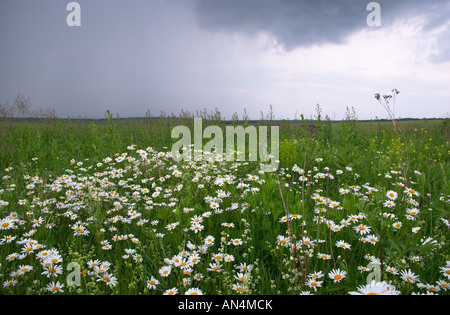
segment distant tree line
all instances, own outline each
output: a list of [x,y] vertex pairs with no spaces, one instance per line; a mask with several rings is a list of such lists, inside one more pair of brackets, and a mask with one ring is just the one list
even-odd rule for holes
[[0,104],[0,119],[17,118],[23,118],[21,119],[30,118],[36,118],[53,119],[58,118],[55,109],[51,108],[41,109],[43,108],[34,108],[32,100],[28,97],[25,96],[18,93],[16,97],[11,104],[7,100],[6,104]]

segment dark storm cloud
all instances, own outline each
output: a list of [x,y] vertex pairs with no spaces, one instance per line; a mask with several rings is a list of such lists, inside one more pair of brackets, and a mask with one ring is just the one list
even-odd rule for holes
[[[261,32],[269,33],[288,51],[299,47],[327,43],[344,43],[348,36],[363,28],[367,28],[367,16],[371,13],[366,8],[371,1],[365,0],[198,0],[196,8],[198,24],[201,28],[212,31],[216,31],[241,33],[251,36]],[[380,4],[382,26],[390,25],[398,19],[407,19],[414,16],[422,15],[428,19],[427,29],[434,29],[448,22],[450,10],[448,0],[385,0],[376,2]]]

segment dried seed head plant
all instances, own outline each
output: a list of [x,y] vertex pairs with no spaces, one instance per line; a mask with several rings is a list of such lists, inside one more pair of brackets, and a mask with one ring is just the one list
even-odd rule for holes
[[[380,92],[375,94],[375,98],[382,106],[387,112],[391,121],[392,121],[395,133],[396,133],[399,147],[401,162],[400,160],[403,170],[403,174],[405,185],[408,180],[409,160],[407,143],[405,134],[402,127],[397,118],[395,114],[396,97],[400,92],[395,88],[391,90],[392,94],[380,96]],[[402,145],[401,139],[405,142]]]

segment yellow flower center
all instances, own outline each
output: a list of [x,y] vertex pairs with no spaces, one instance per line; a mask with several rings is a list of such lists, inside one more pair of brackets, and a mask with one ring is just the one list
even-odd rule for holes
[[342,278],[341,275],[337,274],[339,275],[335,275],[334,278],[336,280],[340,280]]
[[9,226],[10,224],[8,222],[4,222],[2,225],[3,228],[5,228]]

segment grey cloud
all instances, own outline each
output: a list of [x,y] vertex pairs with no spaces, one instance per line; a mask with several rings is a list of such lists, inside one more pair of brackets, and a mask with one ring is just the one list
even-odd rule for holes
[[[199,27],[215,32],[241,33],[250,36],[263,32],[271,34],[283,48],[289,51],[299,47],[328,43],[345,43],[348,36],[361,29],[369,27],[366,22],[369,13],[366,6],[372,1],[358,0],[198,0],[195,10]],[[449,0],[385,0],[376,2],[380,4],[381,10],[382,26],[390,25],[397,19],[407,19],[418,14],[423,15],[429,20],[426,28],[433,29],[442,25],[449,20]]]

